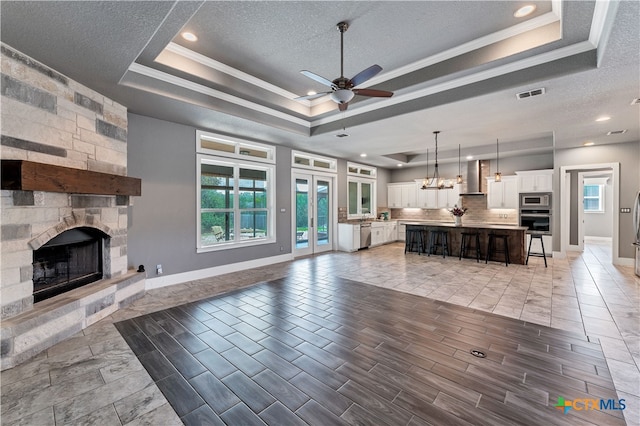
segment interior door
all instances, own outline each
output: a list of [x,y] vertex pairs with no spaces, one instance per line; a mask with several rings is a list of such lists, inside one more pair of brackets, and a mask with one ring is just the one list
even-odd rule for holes
[[295,206],[294,213],[295,238],[294,253],[295,257],[333,250],[333,230],[334,222],[332,214],[333,184],[333,178],[319,175],[296,173],[294,179]]

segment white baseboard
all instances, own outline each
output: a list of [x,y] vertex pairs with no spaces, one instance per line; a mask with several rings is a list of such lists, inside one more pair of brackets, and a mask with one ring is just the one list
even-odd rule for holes
[[586,244],[588,241],[600,242],[603,242],[612,243],[612,238],[610,237],[590,236],[586,236],[585,235],[584,240]]
[[633,267],[635,264],[635,259],[631,258],[625,258],[617,257],[619,258],[613,260],[612,263],[615,265],[624,266],[628,266]]
[[292,254],[281,255],[224,265],[198,270],[152,278],[147,278],[145,289],[150,290],[182,283],[240,271],[290,261],[294,259]]

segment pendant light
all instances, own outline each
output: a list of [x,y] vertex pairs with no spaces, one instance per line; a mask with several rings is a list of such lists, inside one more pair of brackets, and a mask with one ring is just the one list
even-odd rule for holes
[[456,183],[458,184],[462,184],[463,182],[463,177],[461,173],[461,154],[460,143],[459,145],[458,154],[459,172],[456,178]]
[[496,139],[496,167],[495,178],[495,182],[501,182],[501,173],[499,170],[499,150],[498,139]]
[[423,185],[420,189],[430,190],[434,190],[449,189],[453,188],[453,184],[449,181],[445,181],[443,177],[442,179],[439,174],[438,165],[437,152],[438,154],[438,135],[441,131],[434,131],[435,139],[435,168],[433,176],[427,184],[423,181]]

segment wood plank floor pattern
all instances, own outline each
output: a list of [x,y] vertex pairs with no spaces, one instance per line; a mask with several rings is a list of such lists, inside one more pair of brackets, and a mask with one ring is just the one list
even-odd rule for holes
[[[570,411],[565,414],[554,406],[560,398],[618,399],[599,343],[579,333],[559,330],[345,279],[307,276],[272,280],[241,290],[126,320],[114,324],[184,423],[188,425],[298,425],[366,424],[379,425],[502,425],[525,424],[571,425],[625,425],[620,411]],[[486,352],[486,358],[477,358],[469,353],[473,348]]]

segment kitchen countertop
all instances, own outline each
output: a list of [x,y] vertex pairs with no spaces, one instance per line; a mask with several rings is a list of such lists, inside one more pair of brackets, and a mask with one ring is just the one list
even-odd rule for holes
[[490,224],[478,222],[463,222],[461,226],[456,226],[453,222],[431,221],[403,220],[398,220],[398,222],[405,225],[428,226],[434,226],[456,228],[468,228],[491,229],[522,231],[527,231],[529,228],[516,225],[504,224]]

